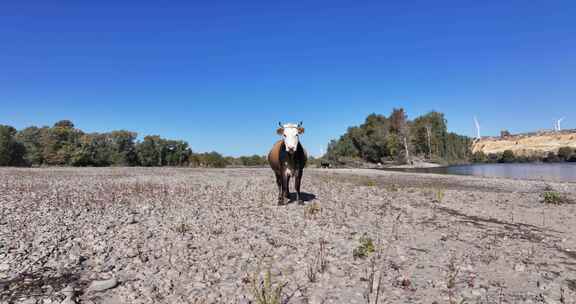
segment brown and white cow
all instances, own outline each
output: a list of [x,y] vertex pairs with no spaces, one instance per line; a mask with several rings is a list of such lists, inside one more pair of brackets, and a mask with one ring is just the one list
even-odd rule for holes
[[295,182],[295,186],[297,194],[297,201],[302,204],[300,189],[303,170],[307,161],[307,154],[299,140],[299,136],[305,132],[301,121],[298,125],[294,124],[285,124],[279,123],[280,127],[277,130],[277,134],[282,136],[282,139],[275,143],[268,155],[268,160],[271,167],[275,174],[279,193],[278,200],[278,204],[284,204],[284,198],[289,198],[289,186],[290,178],[294,176]]

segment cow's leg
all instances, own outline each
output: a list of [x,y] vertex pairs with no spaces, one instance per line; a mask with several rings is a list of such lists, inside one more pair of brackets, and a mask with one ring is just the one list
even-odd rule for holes
[[286,178],[286,188],[285,197],[289,199],[290,193],[290,183],[291,175],[288,175],[284,178]]
[[303,171],[301,168],[300,171],[299,169],[295,178],[295,186],[297,194],[297,200],[299,203],[303,203],[300,190],[301,188],[301,182]]
[[284,200],[285,196],[287,199],[288,195],[288,189],[289,175],[288,177],[285,173],[282,177],[282,200]]
[[277,174],[276,172],[276,180],[278,188],[278,204],[282,204],[284,203],[283,194],[282,174]]

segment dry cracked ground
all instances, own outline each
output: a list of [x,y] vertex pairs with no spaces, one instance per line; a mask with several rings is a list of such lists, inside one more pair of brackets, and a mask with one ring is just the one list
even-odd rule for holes
[[[363,170],[306,170],[303,182],[306,201],[303,205],[293,202],[279,207],[276,202],[277,191],[271,171],[266,169],[228,169],[216,170],[164,168],[16,169],[0,169],[0,303],[413,303],[576,303],[576,203],[576,184],[411,174]],[[565,204],[542,204],[542,194],[547,191],[559,194]]]

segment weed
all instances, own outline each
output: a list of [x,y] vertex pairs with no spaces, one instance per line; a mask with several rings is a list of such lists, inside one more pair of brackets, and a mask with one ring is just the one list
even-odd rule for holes
[[181,223],[177,225],[172,229],[175,231],[175,232],[183,235],[190,231],[191,229],[190,225],[189,225],[185,223]]
[[320,238],[319,243],[319,249],[315,257],[312,262],[308,264],[306,273],[308,278],[310,282],[315,282],[317,277],[316,276],[317,273],[323,273],[326,271],[328,264],[326,257],[325,244],[327,242]]
[[307,266],[306,273],[308,280],[311,283],[313,283],[317,281],[317,277],[316,274],[317,274],[316,270],[316,266],[314,260],[313,262],[308,264]]
[[315,202],[313,202],[305,207],[304,210],[304,217],[305,219],[314,218],[323,211],[319,203]]
[[253,297],[256,304],[281,304],[282,302],[283,289],[288,284],[284,283],[280,283],[274,284],[273,279],[270,268],[268,268],[264,275],[263,279],[260,278],[260,272],[258,269],[254,274],[251,284],[251,292]]
[[373,187],[377,185],[376,181],[366,176],[358,176],[356,182],[358,185],[362,186]]
[[394,240],[398,240],[399,238],[399,230],[400,220],[402,213],[398,213],[398,214],[393,221],[392,230],[392,234],[394,238]]
[[445,190],[441,188],[437,188],[435,191],[435,193],[433,201],[434,202],[440,204],[438,203],[442,203],[445,196]]
[[[364,293],[364,297],[367,303],[368,304],[378,304],[379,302],[380,296],[382,293],[383,278],[384,276],[382,269],[378,275],[378,279],[376,287],[374,286],[377,272],[376,267],[376,260],[372,257],[369,269],[366,269],[366,277],[365,279],[367,283],[366,287],[366,291]],[[370,299],[374,299],[373,301]]]
[[389,192],[398,192],[400,190],[399,185],[392,183],[393,184],[389,184],[384,188]]
[[562,196],[559,192],[553,191],[544,191],[541,195],[541,202],[545,204],[558,205],[562,204],[566,202],[566,198]]
[[359,246],[353,250],[353,257],[356,258],[364,258],[375,252],[375,248],[373,240],[370,238],[365,234],[359,239]]
[[324,273],[327,269],[328,265],[328,260],[327,262],[326,255],[325,246],[326,242],[322,239],[319,240],[320,246],[318,254],[318,260],[317,267],[318,265],[318,270],[320,273]]
[[446,280],[446,286],[448,290],[448,296],[450,304],[463,304],[467,302],[463,299],[458,303],[455,298],[456,290],[456,286],[457,278],[460,272],[460,268],[457,264],[457,261],[455,257],[452,257],[449,262],[448,266],[448,270]]

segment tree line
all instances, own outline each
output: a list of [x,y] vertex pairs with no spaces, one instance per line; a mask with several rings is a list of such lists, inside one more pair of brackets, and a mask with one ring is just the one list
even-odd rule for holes
[[550,151],[550,152],[542,154],[526,155],[517,155],[511,150],[506,150],[500,153],[492,153],[486,154],[482,151],[478,151],[473,154],[470,161],[477,163],[517,163],[540,162],[546,162],[550,163],[561,162],[576,162],[576,148],[568,147],[560,147],[557,152]]
[[18,131],[13,127],[5,125],[0,125],[0,166],[149,166],[181,166],[204,167],[249,166],[262,166],[267,164],[266,157],[257,155],[238,157],[225,157],[218,152],[194,153],[186,141],[165,139],[157,135],[145,136],[142,141],[137,141],[137,133],[124,130],[119,130],[106,133],[86,133],[79,129],[69,120],[60,120],[51,127],[40,127],[32,126]]
[[388,162],[407,163],[416,158],[439,162],[459,162],[468,160],[471,155],[471,138],[453,133],[447,131],[447,121],[442,113],[433,111],[409,121],[403,108],[394,109],[389,116],[378,114],[370,114],[361,125],[348,128],[347,132],[338,139],[329,143],[325,158],[337,164],[342,164],[350,161],[357,160],[373,163],[383,163]]

